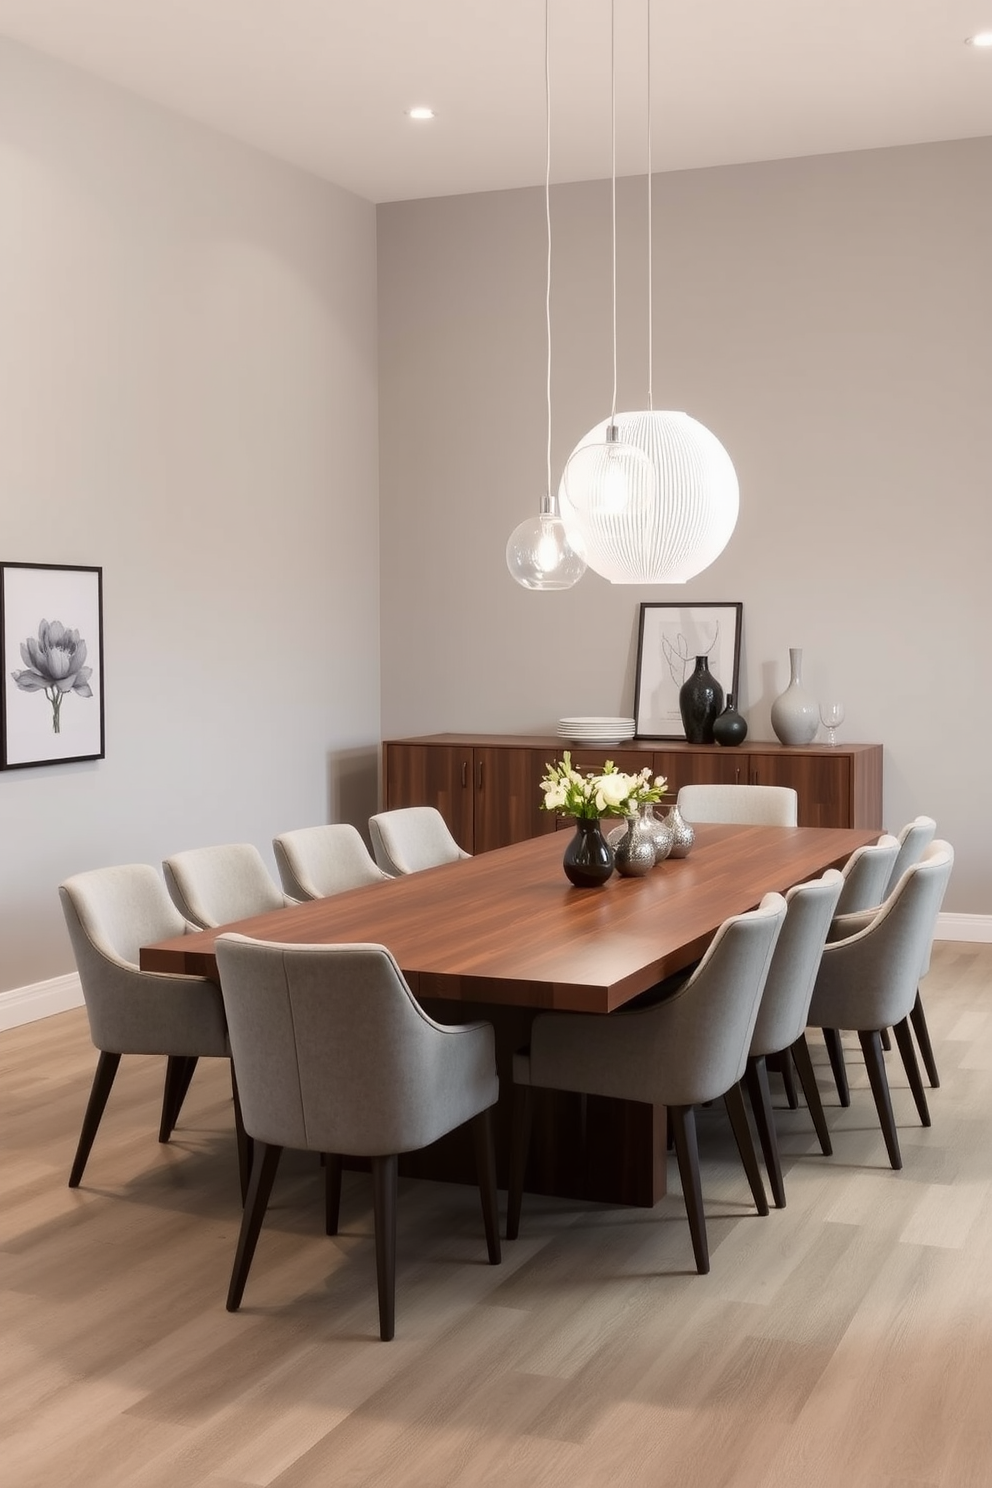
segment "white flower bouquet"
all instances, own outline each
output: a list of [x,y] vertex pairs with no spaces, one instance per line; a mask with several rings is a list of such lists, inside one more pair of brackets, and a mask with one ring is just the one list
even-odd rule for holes
[[650,766],[633,775],[619,771],[613,761],[607,760],[599,773],[583,774],[573,768],[570,754],[567,750],[558,764],[546,764],[546,773],[540,783],[544,796],[542,804],[543,809],[582,819],[630,815],[640,803],[659,801],[667,789],[666,777],[652,777]]

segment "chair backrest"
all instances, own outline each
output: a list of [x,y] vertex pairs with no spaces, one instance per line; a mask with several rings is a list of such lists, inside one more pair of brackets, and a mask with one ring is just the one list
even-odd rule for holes
[[418,806],[391,810],[372,816],[369,821],[370,837],[377,865],[389,876],[399,876],[471,856],[459,847],[438,810],[430,806]]
[[867,1030],[894,1026],[908,1016],[915,1002],[921,966],[925,964],[933,939],[939,910],[953,866],[954,854],[949,842],[937,839],[926,849],[922,858],[903,873],[895,890],[877,910],[867,925],[846,939],[830,943],[824,948],[808,1018],[813,1026]]
[[287,898],[272,879],[257,848],[250,844],[229,844],[195,849],[175,854],[163,862],[163,870],[169,894],[177,908],[188,921],[203,928],[211,928],[287,906]]
[[[451,1040],[453,1031],[436,1024],[415,1001],[391,952],[379,945],[352,944],[324,946],[274,944],[227,933],[218,938],[216,952],[246,1132],[257,1139],[282,1146],[359,1155],[383,1155],[418,1149],[446,1129],[442,1117],[454,1113],[457,1125],[459,1092],[438,1061],[438,1045]],[[478,1074],[494,1102],[498,1092],[491,1041],[488,1068]]]
[[936,830],[936,821],[931,817],[920,815],[906,825],[898,835],[899,850],[894,863],[882,899],[887,898],[896,886],[903,871],[914,862],[918,861],[935,836]]
[[811,997],[824,946],[843,883],[843,876],[837,869],[830,869],[819,879],[793,886],[786,894],[787,914],[772,957],[750,1046],[750,1054],[763,1056],[787,1050],[800,1037],[806,1027]]
[[796,826],[798,817],[798,794],[792,787],[737,784],[686,784],[678,792],[678,807],[683,818],[690,823],[712,822],[757,825]]
[[75,875],[61,884],[59,894],[83,992],[93,1041],[98,1049],[123,1053],[225,1054],[227,1046],[222,1006],[216,986],[203,978],[163,976],[138,970],[140,946],[184,934],[187,924],[170,900],[159,873],[149,865],[139,864],[103,868]]
[[859,912],[880,905],[886,896],[885,892],[899,849],[898,839],[890,834],[883,834],[876,843],[858,848],[850,856],[842,870],[844,881],[835,913],[839,915]]
[[108,961],[137,971],[140,946],[184,934],[186,927],[183,917],[170,900],[160,875],[152,865],[131,864],[102,868],[74,875],[61,884],[59,892],[78,963],[80,950],[88,964],[99,967]]
[[381,882],[388,876],[376,865],[356,828],[347,822],[304,828],[285,833],[273,839],[273,850],[283,889],[288,896],[300,901],[318,899],[373,882]]

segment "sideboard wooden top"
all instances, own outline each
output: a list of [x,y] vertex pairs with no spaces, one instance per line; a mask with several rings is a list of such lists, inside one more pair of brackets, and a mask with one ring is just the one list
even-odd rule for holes
[[597,746],[594,741],[576,745],[553,734],[515,735],[438,733],[424,736],[396,736],[383,740],[384,744],[455,746],[478,748],[527,748],[544,750],[559,754],[567,748],[588,750],[594,748],[633,750],[650,753],[687,751],[695,753],[710,751],[718,755],[757,753],[766,754],[838,756],[878,750],[882,745],[871,743],[843,743],[833,746],[815,743],[801,747],[784,746],[776,740],[753,740],[749,738],[739,746],[728,746],[691,744],[682,739],[640,737],[614,745]]

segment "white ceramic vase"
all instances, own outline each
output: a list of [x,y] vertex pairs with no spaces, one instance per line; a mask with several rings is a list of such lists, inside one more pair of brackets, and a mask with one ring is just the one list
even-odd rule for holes
[[781,743],[787,746],[800,747],[811,743],[815,736],[819,725],[819,712],[817,702],[804,688],[802,682],[802,661],[803,653],[801,648],[790,648],[790,681],[786,690],[775,699],[771,708],[771,721],[774,732]]

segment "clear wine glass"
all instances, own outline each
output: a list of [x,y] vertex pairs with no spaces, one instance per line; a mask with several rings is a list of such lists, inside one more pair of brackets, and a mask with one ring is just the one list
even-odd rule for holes
[[844,722],[845,712],[843,703],[836,701],[832,701],[819,704],[820,721],[827,732],[826,743],[830,746],[837,746],[837,729]]

